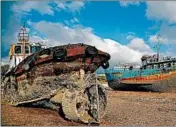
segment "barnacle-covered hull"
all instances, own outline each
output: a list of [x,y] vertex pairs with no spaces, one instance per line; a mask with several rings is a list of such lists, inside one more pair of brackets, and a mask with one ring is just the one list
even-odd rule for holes
[[54,109],[58,109],[58,105],[61,106],[66,118],[76,121],[81,121],[85,123],[97,122],[99,123],[101,118],[103,115],[106,108],[107,100],[107,96],[105,91],[103,87],[97,82],[96,77],[95,71],[101,66],[106,69],[109,66],[108,61],[110,59],[110,55],[99,50],[94,47],[88,45],[80,44],[68,44],[70,45],[59,46],[48,48],[38,52],[29,56],[25,59],[17,66],[9,71],[6,75],[3,81],[4,85],[4,96],[8,102],[14,105],[40,105]]

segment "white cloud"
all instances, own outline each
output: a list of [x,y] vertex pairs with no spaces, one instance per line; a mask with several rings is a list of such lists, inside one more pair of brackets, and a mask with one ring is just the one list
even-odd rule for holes
[[160,20],[165,20],[170,22],[171,23],[176,23],[176,1],[149,1],[145,4],[147,4],[146,15],[149,19]]
[[33,35],[34,36],[31,36],[29,41],[32,43],[33,42],[41,42],[45,40],[41,38],[41,37]]
[[135,38],[136,34],[133,32],[128,32],[128,34],[126,38],[127,40],[131,40]]
[[82,1],[77,1],[69,2],[65,2],[55,1],[55,2],[57,6],[56,10],[60,10],[58,11],[63,10],[64,10],[72,12],[79,12],[81,8],[82,9],[84,7],[85,3]]
[[128,7],[130,5],[134,5],[139,6],[140,4],[140,2],[135,0],[131,1],[125,1],[121,0],[123,1],[119,1],[121,6],[124,7]]
[[32,11],[32,10],[36,10],[37,11],[41,14],[43,15],[45,14],[50,15],[54,15],[54,12],[52,8],[49,4],[49,2],[45,1],[27,1],[23,2],[20,2],[13,5],[12,8],[13,12],[18,13],[20,15],[30,14],[28,13]]
[[57,1],[54,3],[56,3],[58,8],[61,9],[65,10],[66,8],[65,4],[64,3],[64,2]]
[[142,38],[135,38],[131,40],[131,41],[127,46],[130,48],[136,50],[134,51],[138,51],[144,54],[149,54],[153,53],[153,52],[149,45],[146,44]]
[[[111,61],[110,61],[112,65],[115,65],[119,63],[133,63],[140,64],[141,56],[142,58],[143,53],[139,52],[140,51],[136,51],[129,47],[125,45],[120,44],[120,43],[110,39],[106,39],[104,40],[107,44],[104,45],[104,48],[101,49],[109,53],[110,53],[111,57]],[[101,44],[98,45],[102,46]],[[107,45],[108,43],[108,47]]]
[[72,20],[71,18],[71,23],[79,23],[79,21],[75,16]]
[[79,24],[79,20],[75,17],[69,20],[65,20],[64,23],[68,26],[74,26]]
[[[120,44],[119,42],[109,39],[105,39],[98,36],[94,34],[92,28],[87,27],[87,28],[81,27],[83,26],[78,26],[74,28],[69,27],[64,25],[60,23],[54,23],[43,21],[36,23],[32,23],[33,28],[39,32],[44,34],[46,39],[48,40],[44,43],[50,46],[62,45],[70,43],[70,44],[77,43],[83,43],[95,46],[99,49],[104,51],[110,53],[111,57],[111,65],[114,65],[120,62],[125,63],[140,63],[140,59],[143,54],[143,53],[150,52],[149,47],[147,47],[146,43],[145,45],[142,39],[133,39],[129,45],[128,46]],[[138,46],[137,51],[134,46],[131,46],[134,44],[140,44],[141,47],[139,47]],[[136,41],[138,42],[139,40],[139,43],[136,43]]]
[[176,45],[174,43],[172,46],[171,44],[171,48],[170,46],[167,51],[166,50],[165,55],[170,56],[171,56],[175,57],[176,55],[176,51],[175,53],[176,49]]
[[129,35],[125,38],[128,40],[131,40],[135,38],[135,36]]
[[[146,10],[146,14],[147,18],[157,20],[164,20],[169,22],[170,23],[176,23],[176,13],[175,15],[176,9],[176,1],[169,1],[165,0],[167,1],[147,1],[146,3],[147,7]],[[123,7],[128,7],[130,5],[136,5],[136,6],[140,5],[141,4],[139,3],[144,1],[140,1],[132,0],[134,1],[130,0],[132,1],[119,1],[120,5]]]
[[[159,34],[161,35],[160,39],[160,43],[161,42],[166,45],[168,49],[169,47],[168,51],[165,52],[165,55],[174,54],[175,54],[176,45],[176,35],[175,37],[176,29],[176,25],[174,25],[176,22],[176,1],[149,1],[145,3],[147,4],[147,5],[146,14],[146,15],[148,19],[152,19],[157,21],[162,21],[158,27],[156,27],[157,29],[157,33],[155,35],[151,35],[149,39],[149,42],[158,42],[157,37],[156,35]],[[160,22],[156,22],[158,23]]]
[[169,25],[165,23],[163,23],[160,27],[160,28],[159,32],[161,36],[163,36],[168,39],[168,43],[172,44],[176,44],[176,35],[175,37],[176,29],[176,25]]
[[165,44],[168,43],[168,39],[163,37],[159,37],[159,39],[157,35],[151,35],[149,39],[149,42],[155,43],[158,42]]
[[[42,15],[46,15],[44,14],[50,15],[54,15],[54,12],[60,10],[64,10],[72,12],[79,12],[81,8],[85,7],[84,6],[84,2],[80,1],[66,2],[52,1],[54,2],[48,1],[27,1],[23,2],[19,2],[15,3],[12,7],[12,11],[19,15],[19,16],[30,15],[29,11],[30,13],[33,10],[37,11]],[[56,4],[56,7],[54,7],[51,5],[52,3]]]
[[159,26],[159,28],[155,27],[158,29],[156,34],[155,35],[151,35],[149,39],[149,42],[154,43],[158,42],[157,35],[158,34],[162,35],[161,36],[160,39],[159,39],[162,44],[166,44],[165,45],[168,50],[163,54],[168,55],[176,55],[175,53],[176,45],[176,38],[175,34],[176,30],[176,25],[172,25],[175,23],[176,23],[176,1],[150,1],[146,2],[147,7],[146,10],[146,15],[148,19],[150,19],[158,21],[162,21],[162,22]]
[[82,1],[73,1],[75,2],[71,2],[70,4],[67,4],[67,7],[73,12],[79,11],[83,6],[84,8],[84,2]]

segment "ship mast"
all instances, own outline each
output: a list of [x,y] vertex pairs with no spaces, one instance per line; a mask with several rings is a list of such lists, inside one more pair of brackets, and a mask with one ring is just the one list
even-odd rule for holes
[[29,34],[27,32],[25,25],[25,23],[24,23],[22,28],[21,28],[19,33],[18,36],[18,41],[22,43],[22,50],[23,60],[25,57],[25,42],[26,44],[29,40]]
[[156,46],[153,46],[156,48],[157,52],[157,62],[159,62],[159,56],[160,58],[159,52],[160,54],[160,49],[161,43],[159,39],[160,37],[160,35],[158,35],[157,38],[158,42],[157,42]]

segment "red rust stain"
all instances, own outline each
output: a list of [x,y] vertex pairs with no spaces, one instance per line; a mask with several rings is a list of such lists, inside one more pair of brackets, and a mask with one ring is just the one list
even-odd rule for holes
[[52,57],[50,56],[46,56],[48,57],[38,59],[35,63],[36,64],[49,60],[52,60]]
[[84,54],[85,48],[84,47],[80,47],[78,48],[74,49],[76,48],[68,48],[67,51],[67,56],[73,56],[81,54]]

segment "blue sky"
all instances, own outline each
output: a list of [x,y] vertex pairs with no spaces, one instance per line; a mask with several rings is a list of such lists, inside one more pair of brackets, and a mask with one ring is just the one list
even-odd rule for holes
[[176,43],[176,38],[174,34],[176,31],[176,2],[172,1],[168,2],[132,2],[128,1],[100,2],[84,2],[80,1],[72,2],[47,1],[41,2],[32,1],[24,2],[3,2],[1,3],[2,7],[2,33],[1,31],[2,38],[1,43],[2,41],[1,50],[2,60],[7,60],[8,52],[11,44],[17,42],[16,36],[24,21],[29,30],[31,42],[34,41],[43,41],[47,46],[52,46],[70,43],[75,43],[79,42],[94,45],[100,49],[110,53],[112,57],[111,64],[115,64],[121,62],[129,62],[140,63],[140,57],[144,54],[152,54],[156,51],[153,48],[157,41],[157,35],[161,34],[160,40],[162,43],[161,52],[166,55],[175,55]]

